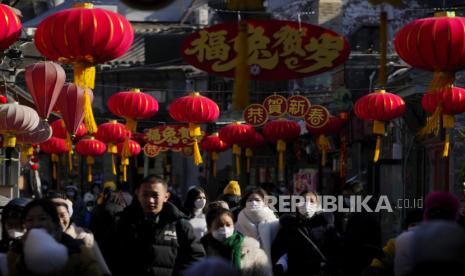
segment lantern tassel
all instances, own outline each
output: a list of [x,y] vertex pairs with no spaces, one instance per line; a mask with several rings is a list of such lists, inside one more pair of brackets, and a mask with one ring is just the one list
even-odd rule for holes
[[327,151],[329,147],[329,143],[328,140],[325,135],[319,135],[317,143],[318,147],[322,154],[321,163],[322,166],[325,166],[327,161]]
[[87,174],[88,179],[87,179],[89,183],[92,182],[92,166],[94,165],[95,161],[93,157],[91,156],[87,156],[86,161],[86,162],[88,166],[88,176]]
[[197,137],[202,136],[201,129],[199,124],[191,123],[189,123],[189,133],[190,137]]
[[240,164],[241,149],[239,145],[235,144],[234,144],[232,149],[232,153],[235,155],[236,167],[236,172],[237,176],[240,176],[241,171]]
[[72,172],[73,168],[72,156],[73,152],[71,151],[68,152],[68,157],[69,171]]
[[129,158],[127,157],[122,157],[121,163],[123,171],[123,181],[126,182],[127,182],[127,167],[129,164]]
[[85,88],[89,88],[94,89],[95,85],[95,80],[96,70],[94,66],[90,66],[84,63],[76,63],[73,65],[74,75],[74,83],[79,86]]
[[432,81],[430,83],[427,91],[436,91],[442,89],[446,87],[451,87],[453,84],[455,80],[455,72],[444,72],[436,71],[438,72],[434,72]]
[[279,155],[278,168],[278,169],[280,173],[284,173],[284,167],[285,169],[284,162],[284,155],[286,148],[286,144],[284,140],[279,139],[277,142],[277,150]]
[[83,96],[84,119],[84,120],[88,133],[91,134],[96,133],[98,129],[95,121],[92,109],[92,103],[90,97],[89,91],[90,90],[86,89]]
[[216,162],[219,158],[219,154],[217,152],[213,152],[211,153],[212,167],[212,173],[215,178],[216,178],[217,174],[217,169]]
[[203,163],[202,157],[200,151],[198,143],[197,138],[194,138],[193,149],[194,162],[197,166]]
[[117,154],[117,146],[115,144],[111,143],[110,142],[107,146],[107,152],[111,154]]
[[112,164],[112,171],[113,175],[116,175],[117,174],[116,169],[115,159],[115,155],[113,154],[111,154]]
[[16,138],[14,134],[10,133],[6,132],[8,133],[3,134],[3,146],[6,148],[14,148],[16,145]]
[[448,157],[449,155],[450,138],[450,136],[448,132],[446,131],[448,130],[446,130],[444,146],[443,153],[443,157]]
[[376,163],[379,159],[380,154],[381,140],[381,136],[378,135],[376,140],[376,144],[374,156],[373,161],[374,162]]
[[137,126],[137,121],[130,118],[125,118],[126,120],[126,125],[125,125],[127,130],[131,132],[136,132]]
[[251,163],[251,159],[253,156],[253,152],[251,148],[246,148],[246,152],[245,153],[247,160],[247,173],[250,173]]
[[429,117],[427,118],[427,122],[425,127],[424,127],[419,131],[418,136],[423,137],[429,134],[433,133],[436,135],[440,134],[439,133],[440,125],[440,119],[442,114],[443,108],[442,104],[440,103],[433,114]]
[[248,23],[245,21],[240,21],[238,26],[239,30],[236,40],[238,47],[238,53],[236,59],[235,78],[233,98],[233,106],[235,110],[242,110],[248,105],[250,100],[249,89],[250,78],[249,74],[248,55]]
[[21,144],[20,160],[21,164],[24,164],[28,162],[29,161],[29,157],[33,155],[33,149],[32,145],[28,144],[23,144],[22,146]]
[[448,114],[444,114],[442,117],[443,123],[443,127],[445,130],[445,137],[443,153],[443,157],[448,157],[449,155],[450,139],[450,135],[448,131],[448,129],[454,128],[455,124],[455,121],[454,116]]

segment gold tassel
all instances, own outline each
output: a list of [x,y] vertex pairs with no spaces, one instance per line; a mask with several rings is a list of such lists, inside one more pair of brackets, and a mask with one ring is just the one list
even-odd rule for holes
[[126,125],[125,126],[127,130],[133,133],[136,132],[137,126],[137,121],[130,118],[125,117],[126,121]]
[[197,166],[203,163],[202,157],[200,151],[198,143],[197,138],[194,138],[193,149],[194,162]]
[[236,172],[237,176],[240,176],[241,169],[240,167],[240,163],[241,149],[239,145],[235,144],[234,144],[232,149],[232,153],[235,155],[236,165]]
[[3,146],[6,148],[14,148],[16,145],[16,138],[14,134],[7,132],[3,134]]
[[386,134],[385,133],[385,125],[383,121],[379,121],[375,120],[373,123],[373,134],[382,135]]
[[71,151],[68,152],[68,157],[69,171],[72,172],[73,168],[72,156],[73,152]]
[[247,169],[246,167],[247,173],[250,173],[251,163],[251,159],[253,156],[253,152],[251,148],[246,148],[245,155],[246,155],[247,163]]
[[123,172],[123,181],[126,182],[127,182],[127,167],[129,164],[129,158],[125,157],[123,157],[121,161]]
[[249,104],[250,98],[249,91],[250,75],[248,61],[248,23],[245,21],[240,21],[238,26],[239,30],[238,34],[236,38],[236,42],[238,46],[238,51],[236,59],[235,78],[233,98],[233,106],[235,110],[242,110]]
[[430,83],[427,91],[436,91],[447,87],[451,87],[453,84],[455,80],[455,72],[434,72],[432,81]]
[[445,139],[443,153],[443,157],[448,157],[449,153],[450,139],[450,135],[447,129],[446,130]]
[[438,106],[433,114],[427,118],[427,122],[425,127],[424,127],[419,131],[418,136],[423,137],[428,134],[434,133],[436,135],[440,134],[439,133],[440,125],[440,121],[443,109],[442,103],[439,103]]
[[445,137],[443,153],[443,157],[448,157],[449,153],[450,141],[450,135],[448,129],[454,128],[455,124],[455,120],[454,116],[447,114],[443,114],[442,118],[443,122],[443,127],[445,130]]
[[219,158],[219,154],[216,152],[211,152],[212,168],[212,172],[214,177],[218,176],[217,175],[217,171],[216,162]]
[[378,135],[376,140],[376,144],[374,157],[373,162],[375,162],[376,163],[379,159],[380,154],[381,140],[381,136]]
[[113,175],[116,175],[117,174],[116,169],[115,159],[115,155],[113,154],[111,154],[112,162],[112,171]]
[[88,132],[90,134],[96,133],[98,129],[95,121],[92,109],[92,103],[90,97],[90,95],[88,89],[86,89],[83,96],[84,117],[84,121]]
[[107,146],[107,152],[111,154],[115,154],[119,153],[117,151],[117,146],[115,144],[111,143],[110,142]]
[[327,151],[329,147],[329,143],[325,135],[319,135],[317,143],[318,147],[322,154],[321,165],[324,166],[326,165],[327,159]]
[[202,135],[200,125],[198,124],[193,123],[189,123],[189,133],[190,137],[198,137]]
[[82,63],[76,63],[73,65],[74,75],[74,83],[79,86],[83,88],[89,88],[94,89],[95,85],[95,80],[96,70],[94,66],[89,66],[88,64]]
[[87,156],[86,161],[86,162],[88,166],[88,179],[87,179],[89,183],[92,182],[92,166],[94,165],[95,161],[93,157],[91,156]]
[[278,169],[280,173],[284,173],[284,155],[286,148],[286,144],[284,140],[279,139],[277,142],[277,149],[279,156]]

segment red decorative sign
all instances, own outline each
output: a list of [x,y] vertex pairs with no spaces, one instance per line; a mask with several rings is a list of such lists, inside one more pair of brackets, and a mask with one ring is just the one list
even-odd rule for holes
[[[332,69],[343,63],[347,58],[350,52],[349,44],[344,37],[332,31],[318,26],[291,21],[267,20],[248,20],[248,41],[249,57],[248,61],[252,79],[261,80],[279,80],[296,79],[318,74]],[[207,72],[228,77],[234,77],[238,46],[236,40],[238,33],[238,22],[231,22],[216,25],[203,29],[189,36],[183,43],[181,52],[184,58],[190,64]]]
[[246,108],[243,113],[243,117],[246,123],[255,127],[258,127],[264,125],[268,120],[268,113],[264,106],[260,104],[252,104],[247,107]]
[[189,136],[189,130],[186,126],[170,125],[160,126],[145,130],[144,139],[146,142],[159,147],[172,148],[182,148],[188,146],[193,145],[194,139]]
[[315,128],[320,128],[322,127],[328,122],[330,115],[329,111],[323,106],[317,105],[315,105],[310,107],[307,113],[304,118],[307,125],[308,124],[310,127]]
[[148,143],[144,145],[143,149],[144,153],[147,157],[152,158],[156,157],[161,151],[161,148],[157,146]]
[[282,115],[286,114],[287,110],[288,103],[286,98],[280,95],[271,95],[264,99],[263,105],[267,111],[269,115],[269,116],[278,117],[282,116]]
[[287,99],[288,105],[287,112],[290,116],[299,118],[303,118],[308,111],[311,106],[309,99],[303,96],[297,95],[293,95],[295,96],[292,96]]

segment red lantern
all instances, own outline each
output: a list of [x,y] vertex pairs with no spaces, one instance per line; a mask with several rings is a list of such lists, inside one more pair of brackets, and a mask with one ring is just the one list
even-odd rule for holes
[[154,116],[158,111],[158,103],[155,98],[148,94],[140,92],[140,89],[133,89],[132,91],[128,91],[120,92],[112,95],[109,99],[107,104],[109,109],[114,115],[125,118],[127,122],[126,126],[128,130],[132,132],[136,132],[137,122],[135,120],[148,119]]
[[119,123],[115,120],[111,120],[107,123],[100,124],[96,134],[96,138],[101,141],[107,144],[107,151],[111,154],[112,158],[112,171],[115,176],[116,172],[115,162],[114,158],[118,151],[116,144],[123,142],[129,134],[124,125]]
[[216,177],[216,162],[219,158],[219,154],[217,153],[227,150],[230,146],[219,138],[219,134],[216,132],[212,134],[203,138],[201,145],[202,149],[207,152],[211,152],[212,168],[213,176]]
[[106,144],[98,140],[93,137],[88,137],[90,138],[85,138],[80,140],[76,145],[76,152],[83,156],[86,156],[86,162],[88,166],[88,182],[92,182],[92,166],[95,162],[94,157],[96,156],[100,156],[104,154],[106,150]]
[[5,147],[15,147],[16,143],[16,139],[15,134],[18,133],[33,131],[38,125],[40,121],[40,118],[35,110],[27,106],[21,105],[16,102],[0,105],[0,134],[3,134],[3,143]]
[[200,125],[202,123],[210,123],[216,121],[220,114],[219,108],[217,104],[209,98],[202,96],[199,93],[195,92],[186,96],[176,99],[169,105],[168,110],[169,114],[174,120],[185,123],[189,123],[189,135],[195,138],[193,148],[195,165],[199,165],[203,162],[198,145],[197,137],[202,136]]
[[93,8],[93,5],[89,3],[76,3],[74,8],[63,10],[53,14],[44,19],[38,26],[35,35],[34,41],[37,48],[42,55],[51,60],[57,61],[68,64],[73,64],[75,83],[84,88],[93,88],[95,76],[94,64],[104,63],[122,56],[130,47],[134,38],[134,33],[131,24],[121,15],[105,9]]
[[141,151],[141,147],[136,141],[130,140],[126,140],[126,141],[117,145],[118,152],[121,156],[121,164],[123,167],[123,181],[126,182],[127,180],[127,167],[129,164],[129,157],[137,156]]
[[253,156],[253,148],[257,148],[263,146],[265,142],[264,138],[260,133],[256,132],[252,132],[247,140],[241,144],[241,147],[246,148],[245,153],[245,154],[247,161],[246,171],[249,173],[250,171],[251,164],[251,159]]
[[240,163],[241,149],[240,145],[246,142],[251,136],[255,131],[253,127],[249,125],[245,124],[241,124],[240,122],[235,122],[225,126],[219,130],[219,135],[220,139],[229,144],[233,145],[232,150],[233,153],[236,157],[236,173],[238,177],[241,171],[240,168]]
[[37,171],[39,169],[39,165],[37,164],[31,164],[30,168],[35,171]]
[[27,67],[25,73],[25,80],[29,91],[33,99],[39,116],[43,119],[48,119],[49,116],[57,100],[65,81],[66,77],[65,72],[61,66],[52,62],[40,62],[38,63],[32,64]]
[[[68,134],[65,123],[62,118],[51,123],[51,127],[53,131],[53,136],[56,137],[63,139],[67,139],[68,135]],[[81,123],[78,128],[75,134],[75,138],[78,139],[86,135],[87,131],[86,126],[82,123]]]
[[376,149],[375,150],[374,162],[378,162],[380,151],[381,135],[385,135],[385,122],[402,116],[405,110],[405,103],[402,98],[394,94],[387,93],[383,90],[379,90],[375,92],[364,96],[358,100],[355,104],[354,110],[357,117],[364,120],[373,120],[373,133],[377,135]]
[[277,120],[268,122],[264,127],[263,132],[265,137],[269,142],[277,144],[277,150],[279,154],[279,163],[278,167],[280,172],[284,174],[284,153],[286,149],[286,142],[289,142],[298,138],[300,135],[301,130],[299,125],[297,122],[284,119],[279,119]]
[[46,153],[51,154],[51,159],[53,166],[52,175],[53,179],[57,179],[57,164],[59,160],[58,155],[58,154],[62,154],[70,152],[69,151],[68,147],[64,139],[57,138],[52,136],[52,137],[45,142],[40,144],[40,150]]
[[2,95],[0,95],[0,104],[6,104],[8,101],[7,97]]
[[422,98],[422,102],[421,102],[423,109],[429,113],[431,113],[431,114],[435,112],[438,105],[439,99],[440,98],[438,94],[434,93],[425,93],[423,97]]
[[136,9],[145,10],[154,10],[161,9],[171,4],[175,0],[122,0],[122,2],[128,6]]
[[15,42],[19,39],[21,32],[22,25],[20,20],[13,10],[8,6],[0,3],[0,24],[1,28],[0,37],[0,53],[7,49]]
[[326,137],[328,135],[337,135],[340,131],[345,121],[345,120],[339,117],[331,116],[328,121],[324,126],[319,128],[315,128],[306,123],[306,128],[310,134],[317,136],[317,145],[322,154],[321,164],[324,165],[326,164],[326,154],[329,148],[329,143]]

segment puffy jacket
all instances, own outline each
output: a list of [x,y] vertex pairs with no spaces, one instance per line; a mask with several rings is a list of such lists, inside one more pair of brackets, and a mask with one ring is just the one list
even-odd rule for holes
[[123,211],[117,224],[116,231],[116,239],[115,244],[118,244],[118,249],[114,251],[118,260],[117,266],[113,271],[113,275],[155,275],[159,276],[170,275],[178,275],[194,262],[205,256],[205,252],[202,246],[195,237],[192,227],[184,215],[172,204],[168,202],[164,204],[162,210],[158,215],[149,217],[145,216],[142,208],[138,200],[134,199],[131,205]]

